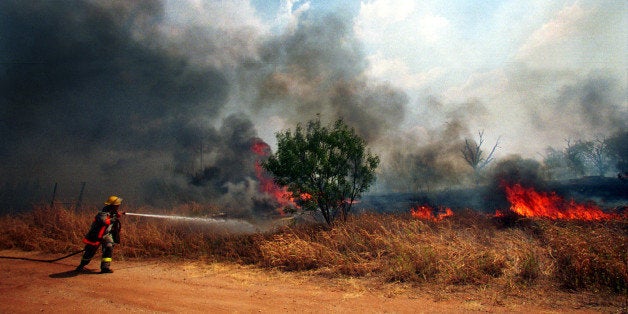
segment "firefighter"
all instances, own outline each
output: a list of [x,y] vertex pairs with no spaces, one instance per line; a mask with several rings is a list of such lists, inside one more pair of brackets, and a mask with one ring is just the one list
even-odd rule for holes
[[80,264],[75,271],[82,271],[87,264],[89,264],[99,247],[102,246],[102,250],[101,273],[112,273],[111,264],[114,244],[120,242],[119,234],[121,226],[120,220],[121,214],[117,211],[122,202],[122,198],[115,196],[111,196],[104,202],[105,206],[101,211],[97,213],[88,232],[85,236],[82,241],[85,245],[85,249]]

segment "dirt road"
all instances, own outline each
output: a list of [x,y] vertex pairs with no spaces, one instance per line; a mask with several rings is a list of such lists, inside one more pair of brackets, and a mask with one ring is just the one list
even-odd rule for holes
[[[0,258],[0,313],[73,312],[113,313],[120,312],[235,313],[420,313],[447,312],[596,312],[593,308],[576,309],[572,308],[557,308],[551,305],[535,304],[525,300],[501,300],[490,293],[447,297],[418,289],[399,285],[379,285],[375,287],[363,279],[326,279],[321,277],[264,270],[239,265],[192,262],[143,260],[139,261],[114,261],[115,273],[97,274],[98,263],[93,262],[88,267],[94,272],[78,274],[72,270],[81,258],[77,255],[55,263],[50,263]],[[59,256],[9,250],[0,251],[0,256],[9,256],[42,259],[51,259]]]

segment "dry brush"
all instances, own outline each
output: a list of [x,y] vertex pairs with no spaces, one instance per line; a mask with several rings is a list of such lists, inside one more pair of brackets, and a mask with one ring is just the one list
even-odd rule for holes
[[[122,244],[116,248],[116,256],[125,258],[166,257],[252,264],[289,271],[310,271],[324,276],[373,278],[388,282],[404,282],[414,284],[467,285],[498,285],[509,290],[518,290],[533,286],[545,285],[559,289],[592,290],[604,289],[617,294],[627,293],[628,271],[628,222],[622,221],[583,222],[520,219],[513,223],[504,224],[497,218],[486,216],[473,211],[466,211],[439,222],[419,220],[408,214],[365,214],[352,216],[345,222],[338,223],[331,227],[312,225],[285,226],[265,233],[229,234],[215,231],[200,223],[155,220],[147,221],[137,217],[124,217]],[[63,253],[82,248],[81,239],[92,218],[92,213],[79,212],[69,209],[53,209],[41,207],[22,214],[0,217],[0,249],[36,250],[52,253]]]

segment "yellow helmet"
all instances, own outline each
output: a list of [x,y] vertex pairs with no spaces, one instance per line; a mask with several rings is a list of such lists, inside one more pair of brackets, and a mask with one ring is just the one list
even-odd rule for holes
[[106,205],[120,205],[122,202],[122,198],[120,198],[116,196],[111,196],[103,203]]

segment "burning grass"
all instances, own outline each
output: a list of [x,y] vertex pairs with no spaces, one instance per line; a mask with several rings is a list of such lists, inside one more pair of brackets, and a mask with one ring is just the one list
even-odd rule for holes
[[604,212],[601,208],[594,204],[579,204],[572,200],[567,200],[553,192],[546,193],[537,191],[531,187],[524,187],[520,184],[513,185],[504,187],[507,198],[512,205],[510,209],[514,212],[524,217],[544,217],[552,219],[569,220],[604,220],[621,218],[620,214],[608,213]]
[[[628,270],[628,225],[625,220],[584,222],[521,218],[505,227],[499,218],[491,217],[472,211],[464,211],[437,221],[417,219],[410,214],[396,215],[366,214],[351,216],[347,221],[331,227],[304,225],[282,227],[267,233],[229,234],[217,232],[200,223],[148,220],[141,217],[125,217],[123,224],[123,244],[116,248],[116,257],[171,257],[241,263],[292,271],[309,271],[323,276],[342,277],[362,277],[389,282],[401,282],[420,285],[431,284],[446,286],[473,285],[496,285],[507,291],[519,291],[530,287],[539,286],[561,289],[597,291],[601,289],[618,294],[627,294]],[[66,209],[52,209],[43,207],[15,216],[0,217],[0,249],[16,248],[56,253],[64,253],[82,248],[81,238],[91,222],[93,213],[80,213]]]

